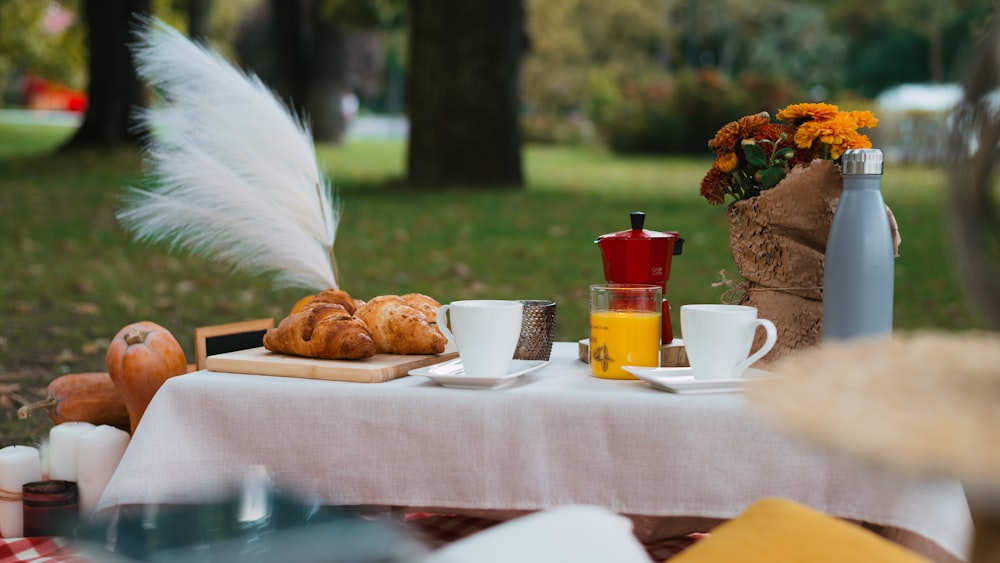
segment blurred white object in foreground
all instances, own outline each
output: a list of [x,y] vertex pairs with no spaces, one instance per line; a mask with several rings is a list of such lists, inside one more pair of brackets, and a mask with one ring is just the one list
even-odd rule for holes
[[641,544],[633,535],[631,522],[626,518],[599,507],[584,505],[569,505],[521,517],[499,525],[443,547],[425,559],[423,563],[507,563],[514,561],[521,563],[548,563],[554,561],[573,561],[577,563],[649,563],[649,556]]

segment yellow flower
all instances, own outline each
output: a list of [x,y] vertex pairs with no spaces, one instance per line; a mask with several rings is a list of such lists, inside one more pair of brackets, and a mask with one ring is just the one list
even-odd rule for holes
[[860,149],[871,148],[872,144],[870,140],[867,136],[852,131],[847,133],[844,137],[842,143],[831,147],[830,157],[835,160],[841,157],[843,152],[850,149]]
[[838,114],[838,106],[825,103],[800,103],[787,106],[776,114],[776,118],[783,121],[810,120],[822,120],[832,118]]
[[808,121],[801,124],[795,134],[794,140],[799,148],[809,148],[817,138],[822,144],[837,145],[843,143],[845,137],[856,130],[856,122],[845,115],[839,115],[829,119]]
[[738,156],[733,152],[727,152],[717,157],[714,163],[715,168],[722,172],[728,173],[733,171],[738,164]]
[[858,122],[854,116],[845,113],[826,120],[806,122],[799,126],[794,139],[798,148],[810,148],[817,139],[828,148],[830,158],[837,161],[845,150],[855,148],[871,148],[871,143],[868,137],[857,133]]
[[815,140],[822,134],[822,122],[812,121],[804,123],[797,129],[793,138],[798,148],[810,148]]
[[877,126],[879,120],[870,111],[851,111],[846,114],[857,123],[857,128],[872,128]]

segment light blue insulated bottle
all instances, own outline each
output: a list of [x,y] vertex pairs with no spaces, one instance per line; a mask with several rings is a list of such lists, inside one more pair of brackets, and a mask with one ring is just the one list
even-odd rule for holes
[[892,330],[894,279],[894,253],[891,229],[881,189],[881,179],[883,168],[883,155],[879,149],[852,149],[844,152],[841,161],[843,190],[833,218],[825,253],[822,327],[824,340],[890,337]]

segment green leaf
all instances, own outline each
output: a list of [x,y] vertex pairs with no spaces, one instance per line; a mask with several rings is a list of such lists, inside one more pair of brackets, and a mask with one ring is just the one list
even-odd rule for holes
[[785,174],[785,170],[780,167],[770,167],[772,168],[767,168],[760,171],[760,179],[765,188],[772,188],[784,178]]
[[743,150],[748,162],[756,167],[763,168],[767,166],[768,164],[766,157],[762,149],[757,144],[747,144],[742,146]]

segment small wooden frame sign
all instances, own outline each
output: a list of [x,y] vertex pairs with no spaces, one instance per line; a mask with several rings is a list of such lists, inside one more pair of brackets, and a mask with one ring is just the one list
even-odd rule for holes
[[255,348],[262,346],[262,339],[267,330],[274,327],[274,318],[267,318],[213,326],[195,328],[195,343],[196,369],[201,370],[206,368],[206,360],[208,356]]

